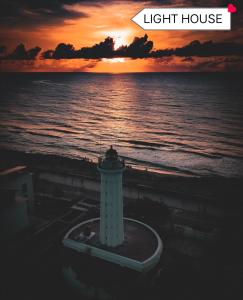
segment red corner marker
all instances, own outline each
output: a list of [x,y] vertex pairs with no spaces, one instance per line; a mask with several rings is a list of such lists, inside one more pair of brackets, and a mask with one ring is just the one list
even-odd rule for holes
[[235,13],[237,10],[236,6],[233,4],[228,4],[228,12],[231,13]]

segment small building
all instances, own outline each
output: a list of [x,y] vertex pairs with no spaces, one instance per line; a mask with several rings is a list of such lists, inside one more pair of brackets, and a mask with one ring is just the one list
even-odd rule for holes
[[1,239],[5,239],[12,236],[17,233],[26,228],[29,224],[29,219],[28,215],[33,209],[33,205],[34,199],[33,192],[32,173],[28,172],[26,166],[16,166],[11,168],[6,169],[0,172],[0,225]]

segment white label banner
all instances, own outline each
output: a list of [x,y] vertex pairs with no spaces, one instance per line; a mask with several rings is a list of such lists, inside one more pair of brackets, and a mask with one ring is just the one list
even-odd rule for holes
[[227,8],[145,8],[132,18],[134,22],[144,29],[149,30],[231,30],[231,14]]

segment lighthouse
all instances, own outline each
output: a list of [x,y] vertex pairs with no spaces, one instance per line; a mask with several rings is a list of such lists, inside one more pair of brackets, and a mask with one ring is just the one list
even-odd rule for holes
[[[100,218],[97,217],[85,220],[71,228],[66,234],[63,239],[63,244],[66,249],[70,249],[76,251],[85,261],[89,260],[90,266],[96,265],[95,272],[99,269],[99,265],[96,260],[102,261],[102,265],[106,265],[107,261],[107,267],[113,264],[118,268],[126,268],[141,272],[146,272],[154,268],[159,262],[163,247],[160,237],[156,231],[148,225],[138,220],[126,217],[123,217],[123,205],[122,180],[125,167],[124,160],[120,158],[116,150],[111,146],[105,153],[103,157],[98,159],[98,163],[97,168],[100,173],[101,178],[100,193]],[[101,276],[105,276],[103,272]]]
[[122,244],[124,240],[123,208],[122,181],[123,172],[125,168],[124,160],[120,159],[116,150],[112,146],[106,151],[104,159],[99,159],[98,169],[100,173],[101,177],[101,183],[100,206],[100,231],[99,238],[101,243],[105,246],[112,247],[116,247]]

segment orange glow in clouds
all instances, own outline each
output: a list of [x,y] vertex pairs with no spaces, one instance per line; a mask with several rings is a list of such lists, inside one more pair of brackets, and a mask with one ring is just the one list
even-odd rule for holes
[[[68,43],[73,44],[76,49],[87,46],[89,47],[104,40],[108,36],[112,37],[115,42],[115,50],[123,45],[127,45],[132,42],[135,36],[142,37],[146,32],[150,38],[154,43],[154,49],[162,49],[180,47],[185,45],[196,39],[203,41],[208,40],[215,40],[219,41],[223,39],[227,40],[231,37],[232,32],[224,32],[222,36],[213,31],[204,32],[192,31],[145,31],[130,20],[144,7],[149,7],[149,3],[141,1],[113,1],[115,2],[88,4],[88,2],[63,6],[66,10],[76,12],[81,12],[86,15],[78,19],[67,19],[54,25],[50,25],[42,24],[17,30],[12,28],[8,30],[7,34],[15,39],[8,48],[16,46],[17,43],[23,42],[27,48],[38,46],[44,51],[48,49],[54,49],[60,43]],[[30,71],[78,71],[101,72],[110,72],[114,73],[125,72],[165,71],[170,69],[169,64],[162,64],[149,59],[140,59],[134,60],[122,58],[114,58],[116,59],[88,60],[90,61],[80,59],[78,60],[49,61],[39,60],[34,63],[23,63],[21,67],[19,62],[15,66],[9,64],[9,68],[12,69]],[[8,62],[4,62],[1,68],[7,67]],[[5,31],[0,28],[0,33]],[[171,65],[172,71],[176,71]]]

